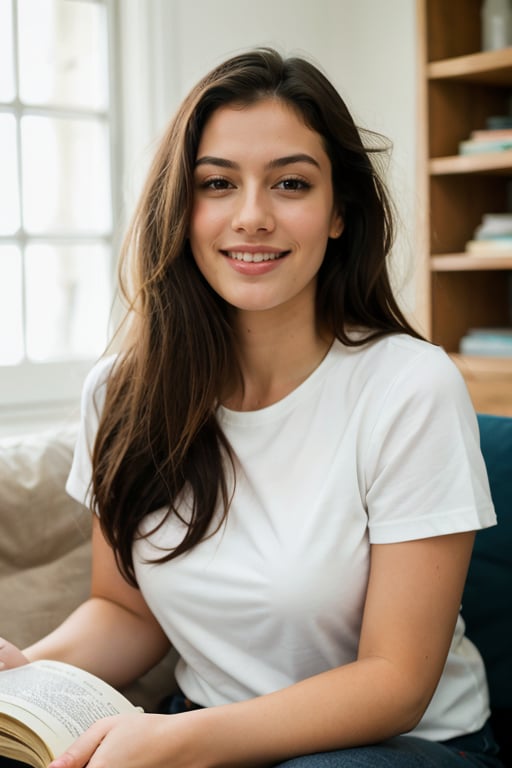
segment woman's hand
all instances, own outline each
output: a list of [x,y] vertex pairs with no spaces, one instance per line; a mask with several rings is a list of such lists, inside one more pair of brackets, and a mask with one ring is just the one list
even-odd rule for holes
[[0,637],[0,671],[24,665],[30,662],[28,659],[16,646],[4,639]]
[[206,752],[204,745],[200,746],[192,736],[192,731],[189,726],[194,719],[194,713],[171,715],[162,715],[136,713],[109,717],[99,720],[77,739],[69,749],[50,764],[48,768],[95,768],[120,765],[124,768],[166,768],[170,765],[176,768],[197,763],[198,757],[194,760],[192,752],[199,754],[198,748]]

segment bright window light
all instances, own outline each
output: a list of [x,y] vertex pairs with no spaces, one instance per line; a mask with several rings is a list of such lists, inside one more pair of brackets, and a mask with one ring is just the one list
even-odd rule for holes
[[[69,366],[69,382],[73,381],[73,365],[82,371],[87,361],[92,362],[105,350],[112,299],[112,110],[109,92],[112,35],[109,30],[111,0],[0,0],[0,408],[24,398],[41,403],[63,393],[62,366]],[[58,387],[52,392],[52,369],[59,378]]]

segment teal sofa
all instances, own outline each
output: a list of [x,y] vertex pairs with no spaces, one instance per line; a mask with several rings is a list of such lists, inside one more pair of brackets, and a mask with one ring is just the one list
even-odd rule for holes
[[482,452],[486,463],[492,495],[498,519],[498,526],[478,532],[462,602],[462,614],[466,624],[467,633],[478,648],[485,661],[489,683],[493,730],[502,750],[501,757],[507,768],[512,768],[512,418],[478,414]]

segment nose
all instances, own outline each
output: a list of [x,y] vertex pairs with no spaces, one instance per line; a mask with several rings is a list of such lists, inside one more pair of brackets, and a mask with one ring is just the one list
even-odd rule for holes
[[275,224],[270,202],[263,191],[254,189],[248,189],[244,191],[241,191],[237,199],[237,204],[233,213],[232,222],[233,231],[244,232],[248,234],[254,234],[260,231],[273,231]]

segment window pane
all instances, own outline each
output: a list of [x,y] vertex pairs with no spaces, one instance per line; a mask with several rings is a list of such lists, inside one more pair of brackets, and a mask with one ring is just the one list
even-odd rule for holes
[[0,101],[9,102],[13,100],[15,95],[14,73],[13,68],[12,23],[11,0],[0,0]]
[[27,231],[38,234],[78,232],[100,234],[109,233],[111,226],[111,215],[108,128],[102,121],[93,119],[85,120],[27,116],[21,119],[24,221]]
[[101,3],[72,0],[18,0],[18,30],[19,44],[20,98],[27,103],[40,105],[77,106],[95,109],[106,109],[108,101],[108,72],[106,51],[107,23],[105,6]]
[[22,281],[21,253],[17,246],[0,246],[0,365],[9,365],[19,363],[23,357]]
[[0,114],[0,234],[7,235],[15,233],[20,226],[19,209],[19,192],[17,168],[16,133],[16,126],[14,116],[7,114]]
[[106,343],[110,308],[109,249],[103,245],[58,246],[38,244],[26,248],[27,354],[29,359],[40,362],[73,359],[95,358],[103,352]]

